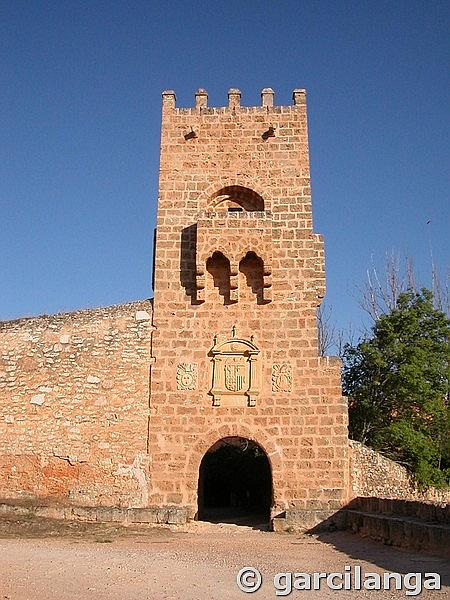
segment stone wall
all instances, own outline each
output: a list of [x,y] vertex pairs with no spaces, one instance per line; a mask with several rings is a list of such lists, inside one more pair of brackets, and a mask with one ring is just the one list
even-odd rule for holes
[[151,322],[152,306],[149,300],[133,303],[51,316],[43,316],[0,323],[0,497],[22,499],[52,499],[77,505],[146,506],[148,497],[148,462],[147,447],[149,404],[148,374],[151,351]]
[[419,490],[414,484],[407,470],[399,464],[383,456],[379,453],[356,441],[350,441],[351,450],[350,459],[351,471],[351,491],[353,497],[373,497],[394,499],[419,500],[450,503],[450,490],[439,490],[432,488],[425,491]]

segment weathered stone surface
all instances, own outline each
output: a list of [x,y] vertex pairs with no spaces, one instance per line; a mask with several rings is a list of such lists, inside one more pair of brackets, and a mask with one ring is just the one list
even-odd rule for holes
[[[0,324],[0,449],[0,493],[12,497],[58,497],[75,506],[157,508],[156,522],[174,522],[197,513],[199,467],[206,451],[219,440],[233,435],[256,441],[267,454],[273,478],[273,514],[288,509],[335,511],[349,498],[347,404],[341,394],[339,362],[318,357],[316,310],[325,292],[323,239],[312,228],[306,105],[304,92],[296,92],[293,106],[273,106],[273,92],[265,89],[261,107],[241,107],[237,90],[232,91],[227,108],[208,108],[205,90],[197,94],[195,108],[177,109],[173,93],[164,94],[154,280],[155,304],[146,301],[46,317],[24,319]],[[46,401],[39,407],[30,405],[29,398],[44,393]],[[76,508],[78,518],[90,518],[88,509]],[[216,344],[223,338],[228,344],[222,352]],[[214,379],[214,362],[219,376]]]
[[[237,436],[256,441],[267,454],[273,478],[273,515],[276,528],[311,527],[322,521],[336,524],[342,506],[353,496],[418,497],[402,467],[355,443],[348,445],[346,400],[341,395],[339,358],[318,356],[316,309],[325,292],[323,237],[313,232],[309,172],[306,99],[304,90],[294,90],[294,106],[273,106],[273,90],[265,89],[260,107],[241,107],[239,90],[230,90],[227,108],[207,108],[207,92],[199,90],[193,109],[176,109],[173,91],[163,94],[159,201],[155,251],[154,305],[148,301],[0,323],[0,496],[18,500],[59,499],[69,507],[39,509],[40,513],[79,519],[166,523],[181,523],[197,514],[199,466],[207,450],[222,438]],[[442,518],[442,514],[424,507],[428,517]]]
[[[203,456],[211,446],[224,437],[238,436],[256,441],[268,454],[273,477],[273,513],[295,506],[307,510],[312,503],[324,511],[338,509],[349,496],[347,405],[340,391],[340,362],[318,357],[316,311],[325,290],[323,237],[313,232],[309,171],[307,119],[304,91],[297,92],[294,106],[273,106],[271,90],[263,93],[263,107],[241,107],[238,95],[233,91],[227,108],[207,107],[207,94],[203,90],[194,108],[176,108],[174,94],[164,94],[163,101],[158,213],[155,252],[153,335],[152,339],[151,404],[149,446],[151,473],[150,504],[186,506],[190,515],[196,514],[199,469]],[[238,348],[212,357],[216,340],[232,338],[234,328],[239,339],[253,341],[260,353],[254,356],[258,370],[255,391],[248,394],[252,373]],[[179,364],[198,364],[198,374],[195,392],[180,382]],[[272,391],[272,365],[287,365],[277,371]],[[214,378],[215,358],[225,361],[218,364],[219,382]]]
[[[7,387],[0,389],[0,496],[19,499],[44,497],[65,498],[74,505],[115,506],[143,505],[148,497],[148,465],[133,467],[136,457],[146,453],[148,420],[148,380],[150,348],[150,321],[136,321],[135,314],[139,309],[151,314],[152,306],[148,300],[128,304],[0,323],[0,367],[7,375]],[[118,465],[129,465],[129,469],[118,474]],[[56,343],[62,344],[63,350],[55,351]]]
[[135,317],[137,321],[146,321],[151,320],[151,316],[148,311],[139,310],[141,311],[136,311]]
[[421,500],[450,503],[450,490],[429,488],[428,490],[419,489],[414,483],[409,473],[404,467],[356,441],[350,441],[351,485],[351,497],[376,497],[380,498]]
[[400,501],[393,507],[395,512],[390,512],[383,507],[383,501],[380,501],[379,510],[374,512],[369,512],[365,501],[368,500],[363,497],[359,507],[354,505],[351,509],[342,511],[344,519],[340,528],[346,528],[366,538],[371,538],[382,543],[408,549],[409,551],[433,553],[450,558],[450,522],[434,522],[419,514],[424,504],[416,501],[417,509],[414,515],[406,515]]
[[0,502],[0,515],[7,517],[34,517],[92,522],[103,522],[155,524],[185,524],[188,519],[188,512],[183,507],[161,508],[156,507],[142,508],[96,507],[67,506],[60,504],[38,505],[30,504],[26,506],[15,505],[9,502],[5,503]]
[[30,403],[36,405],[40,406],[44,404],[45,400],[45,395],[43,394],[40,394],[33,396],[30,401]]

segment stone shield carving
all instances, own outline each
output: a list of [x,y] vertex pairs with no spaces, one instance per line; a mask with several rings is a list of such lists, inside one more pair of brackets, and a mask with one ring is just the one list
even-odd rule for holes
[[194,390],[197,388],[198,370],[198,365],[195,363],[182,363],[178,365],[176,380],[177,378],[177,389],[182,390]]
[[225,385],[226,389],[233,392],[237,392],[242,391],[246,383],[246,371],[245,364],[237,364],[229,363],[225,365]]
[[272,391],[277,392],[292,392],[292,367],[290,363],[286,363],[273,364],[272,375]]
[[260,389],[260,366],[258,360],[260,352],[253,340],[249,340],[233,337],[220,342],[216,339],[210,354],[213,358],[212,385],[210,392],[213,397],[213,405],[254,406]]

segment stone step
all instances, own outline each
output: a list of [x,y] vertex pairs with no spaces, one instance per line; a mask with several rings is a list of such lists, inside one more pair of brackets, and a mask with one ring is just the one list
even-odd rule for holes
[[399,516],[429,523],[438,523],[450,525],[450,504],[413,500],[391,499],[372,497],[361,497],[354,498],[345,508],[347,509],[370,513]]
[[390,545],[413,551],[431,553],[450,558],[450,525],[444,523],[428,522],[403,515],[385,514],[346,509],[344,527],[359,535]]

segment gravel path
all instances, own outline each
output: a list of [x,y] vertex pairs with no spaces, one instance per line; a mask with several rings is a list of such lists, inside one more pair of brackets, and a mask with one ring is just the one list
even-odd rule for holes
[[[363,572],[438,572],[446,586],[450,586],[450,566],[445,559],[403,552],[341,532],[314,537],[263,532],[244,527],[195,523],[183,528],[122,529],[103,526],[75,526],[61,531],[43,526],[36,531],[19,523],[17,529],[0,527],[0,581],[0,600],[165,600],[230,600],[248,598],[262,599],[276,598],[272,577],[278,572],[343,572],[346,565],[361,565]],[[320,591],[292,591],[290,597],[333,598],[351,595],[360,598],[407,598],[405,591],[358,592],[332,591],[322,584]],[[246,594],[237,587],[236,574],[243,566],[258,567],[263,577],[262,587],[256,593]],[[441,591],[423,591],[420,599],[443,598],[450,600],[450,587],[443,587]]]

